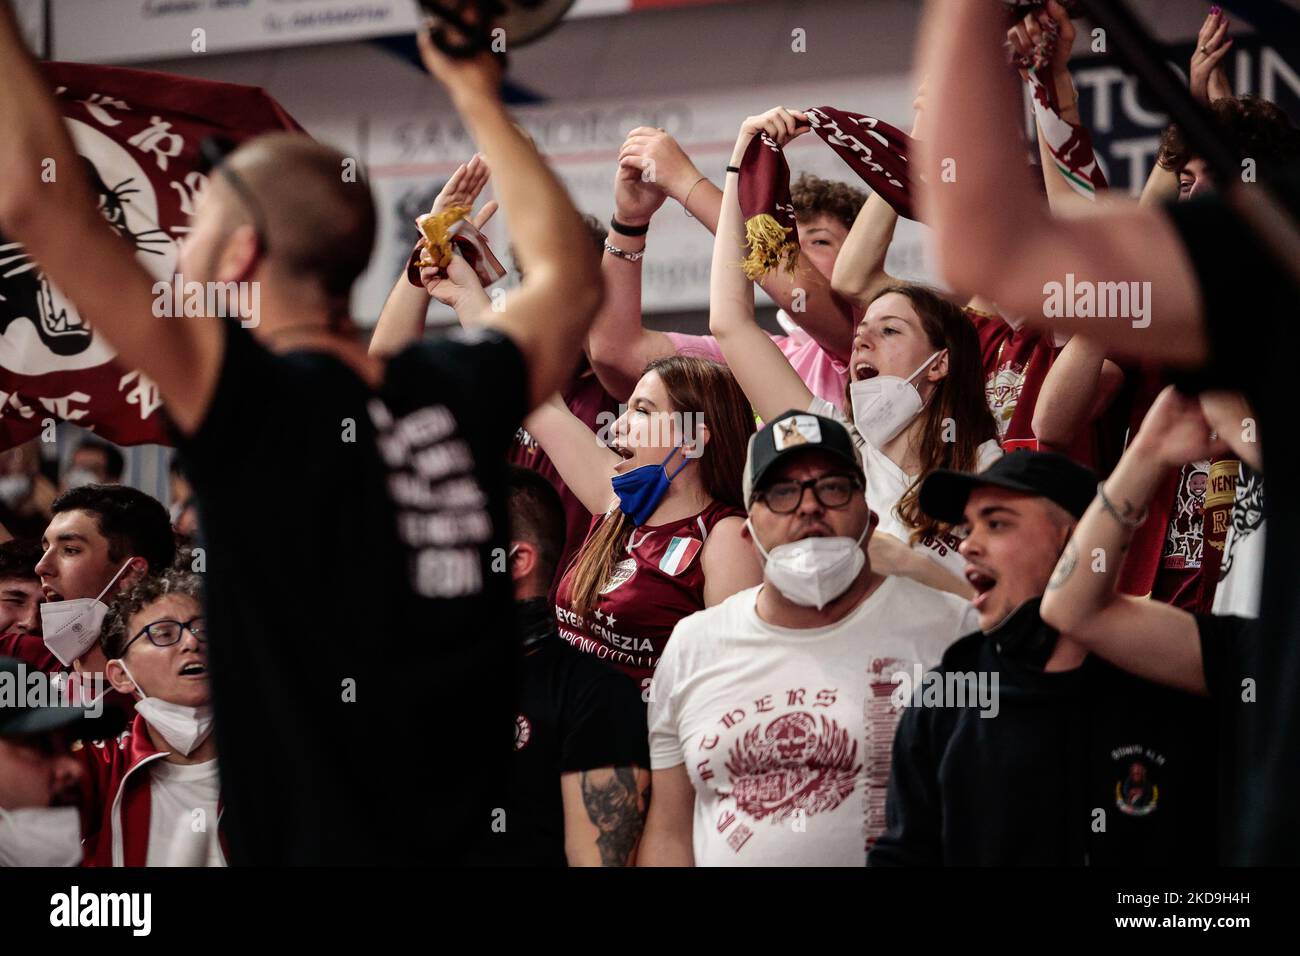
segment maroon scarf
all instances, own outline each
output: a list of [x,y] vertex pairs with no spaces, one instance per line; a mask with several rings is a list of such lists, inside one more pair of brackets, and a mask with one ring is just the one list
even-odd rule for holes
[[[789,167],[780,148],[762,132],[751,140],[740,165],[739,198],[745,223],[748,254],[743,264],[747,276],[755,281],[780,265],[792,274],[798,259],[799,248],[795,215],[789,187]],[[807,109],[812,128],[873,190],[881,195],[902,217],[913,219],[908,153],[912,138],[898,129],[872,117],[824,106]]]

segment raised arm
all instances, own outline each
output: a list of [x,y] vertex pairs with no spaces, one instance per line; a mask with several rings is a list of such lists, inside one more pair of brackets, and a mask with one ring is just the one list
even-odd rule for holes
[[[472,284],[454,281],[464,272],[458,269],[455,277],[446,276],[441,270],[421,269],[421,279],[432,279],[422,289],[411,285],[404,272],[398,278],[385,304],[371,338],[369,352],[373,355],[392,355],[423,336],[430,295],[454,308],[463,327],[480,324],[482,310],[491,302],[476,281]],[[459,165],[435,198],[430,210],[431,216],[453,206],[472,206],[491,175],[481,155],[477,153],[469,162]],[[489,201],[470,221],[481,231],[497,208],[496,201]],[[455,270],[455,262],[448,269]],[[452,281],[438,281],[446,277]]]
[[[851,349],[854,321],[851,302],[833,291],[831,281],[810,265],[802,265],[794,276],[777,269],[764,276],[759,284],[776,303],[829,354],[847,362]],[[647,127],[638,127],[630,132],[620,152],[620,161],[632,157],[643,164],[637,168],[651,168],[661,188],[704,226],[716,234],[723,192],[698,169],[674,139],[664,131]],[[778,107],[762,115],[769,116],[782,108]]]
[[[1129,541],[1167,471],[1186,462],[1211,457],[1228,447],[1213,437],[1197,400],[1177,393],[1171,385],[1156,399],[1138,434],[1103,487],[1105,502],[1100,495],[1081,519],[1051,579],[1041,605],[1042,618],[1077,643],[1126,670],[1143,678],[1200,694],[1207,693],[1196,620],[1190,613],[1148,598],[1136,598],[1118,594],[1116,584]],[[1118,515],[1105,507],[1108,500]]]
[[[223,348],[222,324],[206,317],[153,317],[154,280],[135,259],[131,249],[104,220],[48,85],[23,42],[9,0],[0,0],[0,185],[0,232],[23,245],[42,270],[77,306],[83,317],[113,346],[124,366],[139,369],[157,384],[175,423],[187,432],[198,425],[214,390]],[[42,175],[52,168],[54,177]]]
[[556,468],[565,484],[592,514],[604,514],[616,500],[610,480],[614,469],[622,460],[618,454],[600,442],[595,434],[567,408],[557,393],[537,407],[524,421],[524,427],[539,444]]
[[[807,409],[813,395],[779,348],[755,321],[753,285],[741,268],[745,237],[738,196],[738,173],[728,173],[719,217],[710,276],[710,327],[734,375],[761,418],[771,420],[788,409]],[[731,165],[737,166],[755,132],[761,129],[781,145],[795,135],[795,122],[802,114],[787,113],[783,115],[764,114],[746,119],[736,144]]]
[[[606,297],[589,333],[586,346],[589,360],[603,388],[620,402],[628,399],[647,364],[656,359],[673,355],[676,351],[667,334],[644,327],[642,317],[642,260],[621,257],[606,250],[602,256],[601,269],[606,288]],[[644,162],[637,158],[620,157],[615,183],[615,221],[634,229],[648,228],[656,211],[664,201],[665,195],[653,177],[648,177]],[[622,235],[611,227],[606,237],[609,244],[630,255],[644,253],[647,237]]]
[[923,217],[934,227],[940,268],[950,283],[967,292],[980,291],[1012,313],[1024,315],[1030,322],[1068,332],[1097,331],[1098,319],[1045,316],[1045,286],[1065,282],[1067,270],[1077,282],[1149,281],[1148,301],[1161,303],[1159,315],[1146,327],[1122,318],[1105,320],[1105,339],[1114,350],[1187,365],[1203,361],[1207,353],[1198,284],[1172,222],[1159,210],[1119,202],[1081,217],[1052,217],[1043,206],[1023,161],[1020,96],[1001,49],[1005,30],[1002,5],[952,0],[929,0],[922,32],[922,67],[930,76],[933,134],[917,144],[924,183],[921,189]]
[[1065,346],[1056,358],[1044,379],[1034,408],[1032,431],[1042,444],[1059,449],[1069,447],[1083,428],[1096,419],[1108,408],[1123,384],[1124,374],[1117,364],[1106,358],[1106,348],[1098,342],[1081,335],[1075,335]]
[[521,285],[504,297],[499,311],[493,311],[488,324],[509,336],[523,352],[529,371],[530,406],[534,408],[569,381],[604,291],[597,257],[588,253],[588,232],[564,188],[522,132],[512,122],[500,100],[498,67],[489,53],[463,60],[450,58],[436,49],[426,30],[417,34],[421,53],[428,69],[446,85],[456,110],[494,173],[496,189],[525,279]]

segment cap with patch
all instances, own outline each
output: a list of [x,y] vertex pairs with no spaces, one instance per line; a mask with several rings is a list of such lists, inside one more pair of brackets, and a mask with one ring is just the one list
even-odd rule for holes
[[743,495],[747,507],[752,503],[755,490],[761,487],[765,473],[779,461],[791,455],[814,450],[843,461],[858,477],[864,478],[859,455],[847,430],[842,424],[832,419],[810,413],[791,410],[777,417],[755,433],[749,441],[743,478]]
[[1058,453],[1020,449],[1004,455],[979,474],[942,469],[932,472],[922,483],[919,494],[919,505],[927,515],[944,522],[959,524],[965,521],[965,508],[970,495],[978,487],[993,486],[1047,498],[1063,508],[1077,519],[1081,517],[1095,496],[1098,479],[1093,471]]

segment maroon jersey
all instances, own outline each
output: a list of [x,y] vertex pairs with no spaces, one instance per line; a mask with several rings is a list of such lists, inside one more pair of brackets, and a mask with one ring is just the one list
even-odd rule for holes
[[[615,565],[612,575],[599,594],[596,605],[587,617],[581,617],[571,609],[572,568],[564,576],[557,591],[556,608],[560,635],[577,648],[605,660],[637,681],[644,691],[678,620],[704,608],[704,576],[699,555],[709,532],[722,518],[745,515],[742,510],[715,501],[699,514],[661,525],[636,527],[627,542],[627,555]],[[593,532],[605,515],[591,522]]]
[[[1008,452],[1017,448],[1041,449],[1032,426],[1033,414],[1042,385],[1060,349],[1053,345],[1050,333],[1026,328],[1014,329],[1000,316],[967,307],[963,310],[974,326],[981,344],[981,359],[986,379],[986,401],[996,424],[998,441]],[[1056,450],[1094,470],[1098,465],[1096,425],[1083,429],[1070,447]]]
[[[566,515],[566,543],[558,567],[561,574],[584,540],[592,519],[591,513],[566,486],[554,465],[531,435],[521,425],[507,456],[509,463],[536,471],[548,480],[559,494]],[[593,371],[584,363],[563,393],[563,398],[568,409],[593,432],[599,435],[615,421],[618,415],[618,403],[602,388]]]

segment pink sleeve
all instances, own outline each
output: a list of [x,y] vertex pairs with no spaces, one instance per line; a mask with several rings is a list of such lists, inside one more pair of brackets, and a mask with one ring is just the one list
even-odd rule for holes
[[682,333],[668,332],[667,335],[678,355],[710,360],[726,364],[722,351],[715,337],[708,335],[697,335]]

